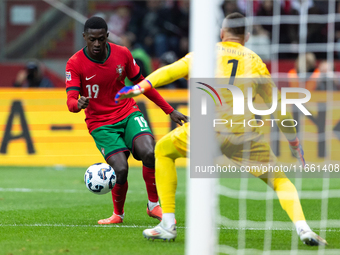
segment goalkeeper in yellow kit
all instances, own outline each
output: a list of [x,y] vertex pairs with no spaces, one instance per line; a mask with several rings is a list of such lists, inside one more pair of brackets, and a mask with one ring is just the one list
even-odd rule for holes
[[[224,19],[220,35],[222,42],[217,44],[217,63],[216,78],[228,78],[232,77],[241,78],[242,82],[235,81],[234,85],[244,90],[250,86],[253,90],[253,99],[258,93],[269,106],[272,102],[272,89],[275,85],[271,80],[269,72],[259,56],[244,46],[249,37],[245,30],[245,17],[237,12],[229,15]],[[155,239],[174,239],[177,235],[175,224],[175,194],[177,186],[177,175],[175,165],[175,159],[187,156],[189,123],[185,123],[164,136],[156,145],[155,149],[156,165],[155,174],[156,184],[163,211],[162,222],[154,228],[144,230],[143,235],[148,238]],[[238,166],[266,163],[275,164],[276,158],[269,145],[264,139],[259,128],[253,128],[249,134],[245,135],[246,129],[242,125],[216,129],[217,139],[220,143],[221,152]],[[266,173],[250,172],[255,176],[260,178],[273,188],[277,194],[281,205],[295,225],[298,234],[303,242],[308,245],[327,245],[326,241],[313,232],[307,224],[303,213],[296,188],[282,171],[270,175]],[[190,66],[191,53],[176,62],[159,69],[137,85],[123,88],[116,94],[116,102],[126,98],[136,96],[154,87],[165,85],[183,77],[188,77]],[[281,121],[285,119],[286,123],[292,118],[289,113],[284,116],[277,114],[278,126],[285,135],[289,142],[290,149],[301,165],[304,165],[303,151],[296,134],[295,128],[280,125]],[[221,90],[222,101],[227,105],[216,110],[224,119],[229,119],[232,114],[232,94],[226,90]],[[260,84],[253,82],[262,77],[265,82]],[[243,146],[244,142],[249,142],[250,146],[247,151]],[[253,115],[244,115],[245,120],[254,119]],[[247,84],[246,80],[253,80]],[[278,97],[278,105],[281,99]],[[233,117],[233,121],[238,122]]]

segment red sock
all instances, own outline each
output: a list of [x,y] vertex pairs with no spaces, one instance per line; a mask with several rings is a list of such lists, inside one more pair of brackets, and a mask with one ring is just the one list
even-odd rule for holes
[[128,184],[127,180],[124,184],[120,184],[116,183],[114,187],[111,191],[114,208],[114,213],[117,215],[122,215],[124,212],[124,207],[126,196],[126,195],[128,188]]
[[149,201],[154,202],[158,202],[158,196],[156,187],[155,182],[155,170],[154,168],[150,168],[143,165],[143,178],[145,182],[148,196]]

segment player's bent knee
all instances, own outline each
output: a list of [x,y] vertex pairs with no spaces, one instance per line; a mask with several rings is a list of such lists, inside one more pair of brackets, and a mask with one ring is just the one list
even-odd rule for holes
[[144,165],[149,166],[154,166],[155,162],[155,155],[153,150],[149,150],[145,152],[142,158],[142,161]]
[[275,190],[276,189],[278,184],[281,183],[290,182],[290,181],[287,177],[284,172],[276,172],[272,173],[265,173],[257,177],[259,178],[272,188]]
[[156,143],[155,150],[155,157],[158,158],[165,157],[173,159],[176,159],[182,157],[186,157],[180,153],[176,148],[174,145],[170,135],[168,134],[162,138]]
[[154,154],[156,158],[159,157],[160,157],[164,156],[161,149],[162,145],[161,147],[161,142],[157,142],[159,143],[156,143],[155,147]]
[[119,184],[123,184],[127,181],[128,171],[128,165],[126,161],[122,161],[116,160],[116,162],[113,158],[109,158],[109,159],[107,162],[114,170],[115,171],[117,180],[115,181]]
[[277,190],[279,188],[285,187],[287,190],[296,191],[295,185],[287,178],[277,178],[273,180],[273,184],[274,190]]
[[124,168],[117,168],[115,169],[114,169],[116,174],[117,180],[116,182],[119,184],[124,184],[127,180],[128,173],[128,169]]

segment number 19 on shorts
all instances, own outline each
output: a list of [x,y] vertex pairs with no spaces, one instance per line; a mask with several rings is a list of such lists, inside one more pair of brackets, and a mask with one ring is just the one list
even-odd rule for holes
[[141,131],[149,130],[148,129],[148,124],[146,120],[141,116],[137,116],[139,117],[135,117],[134,120],[136,120],[140,126],[141,127]]

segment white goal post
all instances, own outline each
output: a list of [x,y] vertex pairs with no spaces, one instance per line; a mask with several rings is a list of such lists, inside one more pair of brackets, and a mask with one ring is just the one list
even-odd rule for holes
[[[186,246],[186,254],[191,255],[211,255],[216,253],[217,247],[217,232],[216,224],[217,196],[216,192],[217,184],[217,179],[209,178],[194,178],[190,177],[190,167],[192,172],[194,167],[193,162],[198,163],[203,161],[207,165],[212,165],[215,152],[213,143],[214,137],[213,126],[200,123],[201,118],[196,118],[196,114],[200,114],[201,96],[197,96],[199,91],[196,88],[195,84],[190,84],[190,123],[191,127],[190,142],[190,163],[187,170],[188,174],[187,183]],[[190,52],[194,53],[191,71],[190,78],[213,78],[215,71],[215,45],[218,39],[218,29],[216,21],[218,16],[218,0],[192,0],[190,4]],[[207,100],[207,110],[206,119],[213,119],[214,105],[212,100]],[[193,147],[195,150],[193,154]]]

